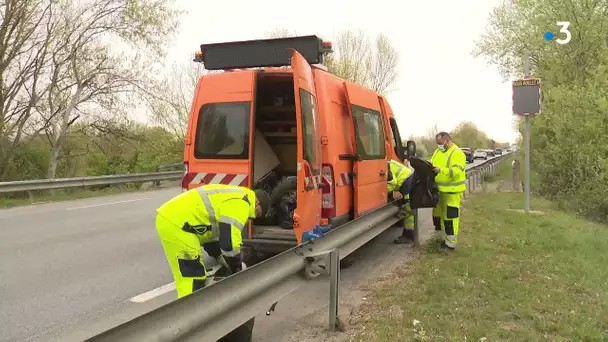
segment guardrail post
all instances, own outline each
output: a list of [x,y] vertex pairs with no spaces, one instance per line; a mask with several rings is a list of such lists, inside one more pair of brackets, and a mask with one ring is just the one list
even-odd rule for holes
[[420,246],[419,219],[419,211],[420,210],[416,209],[414,211],[414,248],[416,248]]
[[329,254],[330,284],[329,323],[329,327],[330,331],[335,332],[340,328],[339,311],[339,292],[340,270],[340,264],[339,249],[333,249]]
[[[156,181],[155,181],[152,183],[156,186],[160,186],[160,181],[158,180]],[[156,172],[160,172],[161,168],[160,166],[156,166]]]
[[119,184],[119,189],[121,193],[124,193],[125,191],[124,184]]
[[512,163],[512,186],[514,191],[520,191],[522,183],[521,180],[520,168],[520,164],[519,160],[515,159]]
[[474,171],[473,172],[470,178],[470,182],[471,186],[470,193],[474,193],[476,190],[478,185],[478,181],[477,178],[478,172]]
[[28,193],[27,191],[29,199],[32,204],[35,202],[34,195],[32,191],[28,191]]

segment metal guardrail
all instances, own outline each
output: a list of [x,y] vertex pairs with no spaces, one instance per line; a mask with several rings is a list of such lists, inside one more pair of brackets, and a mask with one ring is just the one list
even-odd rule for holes
[[[306,283],[311,274],[325,273],[331,275],[330,288],[330,329],[334,329],[338,319],[338,299],[339,261],[390,227],[398,221],[399,207],[388,204],[329,232],[321,238],[304,243],[209,286],[97,335],[86,341],[109,341],[216,341],[237,327],[266,310],[273,304]],[[506,154],[488,160],[481,164],[469,167],[467,171],[468,186],[474,189],[479,183],[479,177],[495,174],[499,162],[507,156]]]
[[59,189],[101,185],[123,185],[129,183],[133,183],[154,182],[155,185],[160,185],[160,181],[179,180],[183,178],[183,171],[161,171],[168,169],[179,169],[183,167],[182,163],[159,165],[156,168],[157,172],[132,174],[109,175],[69,178],[47,179],[18,181],[4,182],[0,182],[0,194],[19,192],[29,192],[30,199],[33,199],[32,191]]
[[183,166],[184,168],[184,163],[174,163],[176,164],[157,165],[156,168],[156,172],[162,172],[163,170],[172,169],[177,169],[182,170]]
[[20,181],[4,182],[0,182],[0,193],[8,193],[24,191],[32,191],[56,189],[100,185],[110,185],[119,184],[173,180],[180,180],[183,176],[183,171],[168,171],[166,172],[159,172],[132,174],[111,175],[86,177],[66,178]]

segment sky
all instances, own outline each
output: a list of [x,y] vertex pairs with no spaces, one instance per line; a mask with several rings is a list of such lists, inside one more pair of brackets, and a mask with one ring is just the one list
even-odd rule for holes
[[[477,0],[395,1],[377,0],[367,6],[361,1],[330,0],[322,2],[308,1],[300,3],[271,0],[251,0],[209,1],[177,0],[178,8],[188,12],[182,16],[180,31],[168,50],[167,63],[189,63],[199,44],[264,38],[266,33],[278,28],[304,35],[314,34],[329,40],[342,30],[361,30],[371,37],[384,32],[399,55],[397,88],[387,97],[396,116],[402,136],[423,135],[436,123],[440,130],[449,131],[462,121],[472,121],[492,139],[502,142],[514,142],[518,134],[512,127],[512,94],[510,82],[504,83],[496,68],[488,65],[484,59],[471,57],[475,42],[485,30],[490,13],[501,0]],[[288,9],[288,3],[294,4],[293,9]]]

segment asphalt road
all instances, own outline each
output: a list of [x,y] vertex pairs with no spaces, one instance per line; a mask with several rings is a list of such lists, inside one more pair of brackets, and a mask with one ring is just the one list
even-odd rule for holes
[[[171,287],[172,278],[154,227],[155,209],[180,191],[179,187],[161,190],[132,193],[0,210],[0,341],[78,341],[174,300],[176,296]],[[306,313],[314,312],[323,301],[314,296],[315,291],[324,291],[326,284],[319,280],[321,285],[307,289],[310,294],[303,304],[302,293],[292,295],[280,303],[277,316],[261,317],[256,323],[256,340],[273,340],[281,330],[292,331],[292,325],[287,323]],[[356,285],[362,267],[368,267],[389,254],[385,245],[395,234],[387,231],[365,247],[378,253],[365,253],[365,258],[343,273],[343,282]]]

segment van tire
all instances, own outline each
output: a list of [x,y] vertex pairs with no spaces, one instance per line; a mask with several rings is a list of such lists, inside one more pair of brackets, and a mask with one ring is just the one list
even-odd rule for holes
[[293,221],[293,217],[294,211],[297,206],[297,176],[290,176],[280,179],[271,193],[271,202],[274,208],[279,226],[284,229],[293,229],[294,222]]

